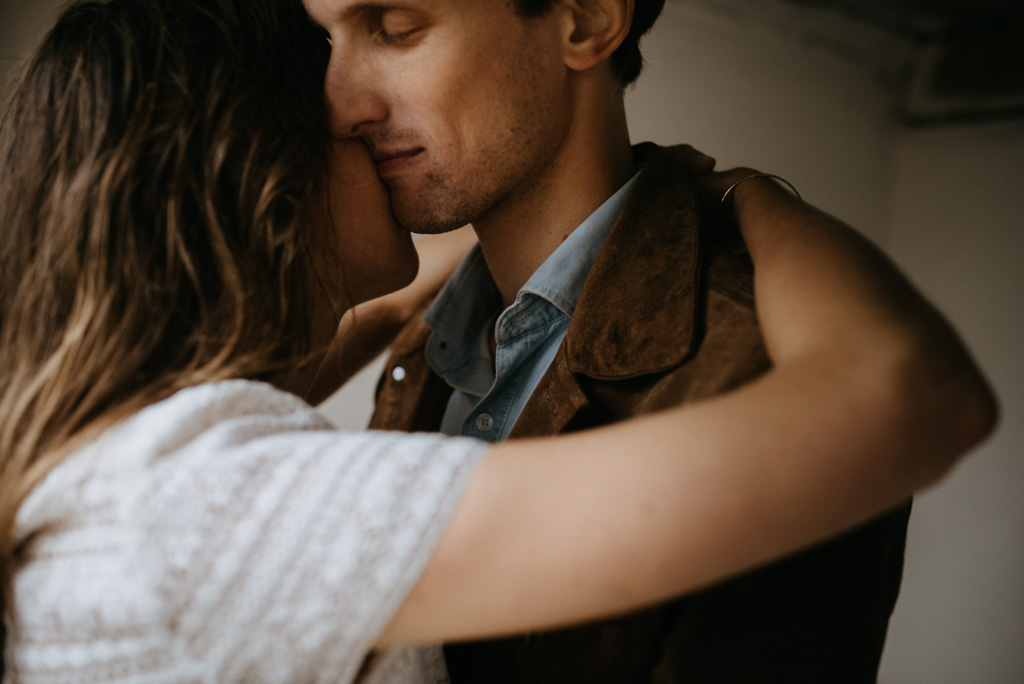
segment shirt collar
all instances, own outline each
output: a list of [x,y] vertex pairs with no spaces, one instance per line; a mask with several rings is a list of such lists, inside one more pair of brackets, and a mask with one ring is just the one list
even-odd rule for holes
[[422,320],[433,332],[427,343],[426,356],[432,367],[443,377],[455,372],[466,372],[472,375],[483,369],[476,366],[490,367],[490,351],[481,346],[479,339],[487,339],[485,327],[492,324],[501,305],[500,293],[487,267],[481,248],[477,244],[463,260],[425,312]]

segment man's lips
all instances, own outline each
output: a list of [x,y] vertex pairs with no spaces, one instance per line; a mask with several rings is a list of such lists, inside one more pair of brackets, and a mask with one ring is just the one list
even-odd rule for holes
[[373,150],[371,154],[377,166],[378,173],[382,175],[393,173],[398,171],[411,163],[423,150],[423,148],[410,148],[406,149],[380,150]]

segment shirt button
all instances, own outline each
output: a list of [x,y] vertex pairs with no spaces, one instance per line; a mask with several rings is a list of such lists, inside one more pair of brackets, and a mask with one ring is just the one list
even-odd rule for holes
[[393,379],[397,382],[403,381],[406,377],[406,372],[404,368],[400,366],[396,366],[392,371],[392,375]]
[[492,416],[487,413],[479,414],[476,419],[476,427],[482,432],[489,432],[494,426],[494,421]]

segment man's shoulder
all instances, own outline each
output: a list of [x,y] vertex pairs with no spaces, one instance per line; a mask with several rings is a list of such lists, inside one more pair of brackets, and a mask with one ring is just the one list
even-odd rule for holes
[[735,229],[721,224],[721,218],[704,207],[689,169],[655,146],[644,146],[643,166],[634,190],[609,234],[582,289],[573,318],[573,327],[591,339],[601,331],[613,331],[612,335],[628,341],[640,334],[644,340],[667,344],[691,336],[691,328],[702,316],[710,325],[754,317],[753,265],[739,244]]
[[743,249],[736,228],[722,223],[721,217],[704,206],[690,170],[665,149],[650,143],[642,143],[634,148],[635,160],[642,165],[638,181],[606,243],[592,274],[597,285],[603,277],[615,281],[613,286],[627,289],[632,298],[655,297],[678,288],[696,288],[718,293],[748,308],[753,306],[753,265]]

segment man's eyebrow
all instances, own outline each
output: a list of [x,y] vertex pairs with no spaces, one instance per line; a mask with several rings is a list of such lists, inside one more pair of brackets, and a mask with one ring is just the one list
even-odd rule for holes
[[382,9],[385,4],[378,1],[372,1],[359,2],[349,6],[333,18],[339,21],[345,21],[355,16],[369,11]]
[[413,0],[365,0],[362,2],[358,2],[351,5],[342,10],[338,13],[331,16],[332,20],[342,22],[349,20],[358,15],[370,12],[381,12],[388,9],[412,9],[422,4]]

